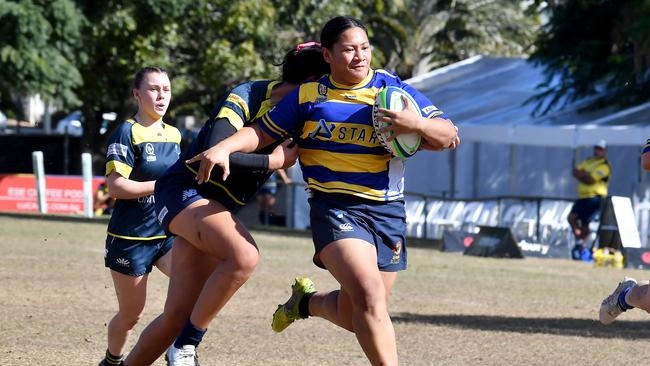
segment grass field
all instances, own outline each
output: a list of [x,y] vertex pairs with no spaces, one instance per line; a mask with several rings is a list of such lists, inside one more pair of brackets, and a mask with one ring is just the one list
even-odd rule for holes
[[[597,310],[600,302],[625,274],[641,279],[649,277],[648,272],[593,267],[588,264],[569,261],[532,259],[516,260],[476,258],[419,248],[410,248],[410,269],[400,274],[390,301],[390,308],[397,336],[401,365],[607,365],[640,363],[649,355],[650,317],[639,309],[625,314],[608,328],[597,323]],[[103,255],[105,224],[60,222],[0,216],[0,365],[96,365],[106,348],[106,323],[117,309],[109,273],[103,266]],[[258,232],[253,232],[263,256],[255,274],[214,321],[200,349],[201,365],[363,365],[367,363],[353,335],[319,319],[300,321],[279,335],[270,330],[270,316],[278,303],[286,299],[292,278],[297,275],[310,275],[321,289],[332,289],[336,285],[328,274],[311,264],[311,239]],[[148,305],[142,324],[138,325],[130,343],[134,343],[143,326],[161,311],[166,293],[166,278],[155,271],[150,280]]]

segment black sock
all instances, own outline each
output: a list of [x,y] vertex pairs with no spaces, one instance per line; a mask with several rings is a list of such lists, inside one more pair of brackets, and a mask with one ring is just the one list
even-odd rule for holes
[[309,312],[309,301],[312,296],[315,292],[311,292],[313,293],[308,293],[304,295],[301,299],[299,303],[299,314],[302,319],[306,319],[307,318],[311,315]]
[[105,363],[108,365],[121,365],[124,358],[124,355],[122,355],[116,356],[110,353],[108,349],[106,351],[105,359]]
[[185,345],[189,345],[198,346],[207,330],[208,329],[200,329],[194,326],[188,318],[188,320],[174,344],[174,348],[175,347],[179,349]]

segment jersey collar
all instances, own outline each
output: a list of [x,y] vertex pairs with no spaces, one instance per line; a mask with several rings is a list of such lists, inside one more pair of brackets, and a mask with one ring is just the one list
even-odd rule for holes
[[367,76],[360,82],[356,84],[352,85],[346,85],[335,82],[332,77],[330,73],[329,77],[328,75],[330,83],[334,86],[339,89],[347,89],[349,90],[354,89],[361,88],[365,86],[371,81],[374,76],[375,71],[371,68],[369,68],[369,72]]

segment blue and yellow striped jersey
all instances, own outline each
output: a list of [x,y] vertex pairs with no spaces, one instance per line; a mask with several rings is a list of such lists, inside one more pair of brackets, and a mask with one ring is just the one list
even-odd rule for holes
[[[106,177],[114,171],[124,177],[134,181],[146,181],[155,180],[162,176],[164,172],[178,160],[180,153],[180,143],[181,135],[178,129],[170,125],[164,124],[163,130],[145,127],[134,120],[129,119],[119,126],[109,139],[106,156]],[[117,199],[108,227],[108,234],[119,238],[137,240],[148,240],[165,238],[166,234],[158,222],[154,208],[154,196],[150,195],[133,199]]]
[[644,147],[642,151],[642,154],[646,153],[650,151],[650,139],[647,139],[646,144],[645,143]]
[[[272,90],[280,82],[268,80],[257,80],[243,83],[235,87],[218,102],[211,115],[201,129],[197,137],[184,153],[184,160],[189,159],[209,148],[209,136],[215,123],[229,123],[238,130],[245,125],[249,125],[257,118],[268,112],[271,106],[270,98]],[[253,196],[270,176],[271,172],[237,171],[233,171],[225,182],[221,179],[222,173],[219,167],[215,166],[208,182],[209,188],[205,190],[214,189],[223,192],[236,204],[242,206]],[[184,169],[196,174],[201,162],[196,162],[192,164],[185,164]],[[260,150],[258,153],[270,153],[273,147]],[[181,167],[174,167],[175,170]]]
[[268,113],[259,120],[260,126],[264,131],[275,138],[293,137],[299,142],[299,157],[304,179],[310,189],[323,192],[349,194],[367,199],[379,201],[391,201],[403,198],[403,186],[404,160],[392,157],[381,145],[374,130],[372,120],[372,110],[377,92],[384,86],[397,86],[407,91],[416,101],[423,116],[430,118],[444,116],[427,98],[415,89],[402,81],[394,73],[381,69],[371,70],[367,78],[357,85],[347,86],[336,83],[327,75],[315,82],[305,83],[288,95]]

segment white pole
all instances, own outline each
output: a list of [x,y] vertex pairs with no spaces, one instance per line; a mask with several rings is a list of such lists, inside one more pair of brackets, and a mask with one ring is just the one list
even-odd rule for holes
[[39,211],[42,215],[47,213],[46,190],[43,153],[42,151],[33,151],[32,154],[33,171],[35,176],[36,182],[37,199],[38,203]]
[[90,218],[94,216],[93,205],[92,178],[92,159],[90,153],[82,153],[82,166],[83,186],[84,208],[84,216]]

